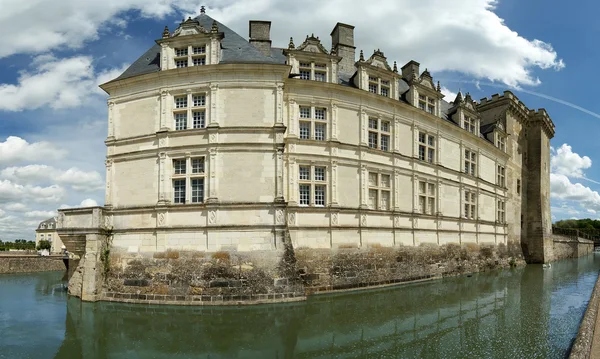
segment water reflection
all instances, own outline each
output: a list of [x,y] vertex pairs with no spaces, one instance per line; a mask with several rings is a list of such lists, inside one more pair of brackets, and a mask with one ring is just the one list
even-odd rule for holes
[[600,266],[600,258],[588,257],[583,259],[558,262],[548,269],[533,265],[523,269],[454,278],[384,290],[313,298],[305,303],[244,307],[170,307],[130,305],[111,303],[82,303],[73,297],[67,301],[66,334],[56,358],[357,358],[561,358],[565,356],[576,333]]

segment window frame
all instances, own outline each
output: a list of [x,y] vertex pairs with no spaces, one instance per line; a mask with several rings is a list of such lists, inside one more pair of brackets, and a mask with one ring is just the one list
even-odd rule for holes
[[497,182],[496,184],[501,187],[504,188],[506,187],[506,167],[501,165],[502,164],[497,164]]
[[298,138],[304,140],[311,140],[323,142],[329,140],[328,127],[329,129],[329,121],[328,108],[325,106],[312,106],[299,105],[298,127]]
[[436,115],[436,111],[438,106],[437,101],[438,99],[432,96],[430,96],[424,93],[419,92],[417,98],[417,107],[422,110],[433,115]]
[[477,177],[478,173],[478,153],[473,150],[469,148],[464,148],[462,152],[463,152],[463,173],[472,176]]
[[312,60],[302,61],[298,60],[298,67],[299,79],[304,80],[320,82],[329,82],[329,75],[328,66],[325,61],[318,61]]
[[497,199],[497,207],[496,205],[497,213],[497,222],[500,223],[506,223],[506,201],[501,199]]
[[[389,120],[383,119],[379,117],[374,117],[368,116],[367,137],[367,144],[370,149],[380,150],[386,152],[390,152],[391,150],[392,126],[392,122]],[[387,131],[384,130],[384,124],[387,124]],[[383,140],[385,137],[386,146],[383,145],[384,141]],[[371,143],[373,138],[375,143]],[[371,126],[374,122],[375,127]]]
[[[199,66],[203,66],[208,64],[207,52],[208,43],[201,44],[191,44],[184,47],[173,47],[173,59],[174,67],[178,68]],[[185,50],[185,53],[180,54],[177,52]],[[196,49],[202,49],[202,51],[196,52]],[[180,64],[185,66],[179,66]]]
[[[418,145],[417,150],[417,158],[422,161],[432,164],[436,164],[437,148],[437,136],[431,134],[425,131],[417,131],[417,141]],[[420,141],[423,135],[424,141]]]
[[424,180],[418,180],[418,196],[419,200],[418,205],[418,212],[422,214],[429,215],[436,215],[436,209],[437,191],[438,189],[436,183],[430,181]]
[[[368,189],[368,205],[370,209],[388,211],[390,211],[392,207],[392,196],[391,198],[393,176],[389,173],[373,171],[368,171],[367,177]],[[370,199],[373,191],[375,192],[375,204],[374,206]],[[387,197],[387,205],[384,205],[383,201],[384,197]],[[384,178],[387,178],[387,187],[384,183]],[[371,179],[374,175],[375,179],[375,183],[372,182]]]
[[463,213],[463,218],[473,220],[477,220],[477,204],[478,196],[476,191],[468,189],[463,190],[463,208],[462,215]]
[[[173,130],[180,131],[190,129],[205,129],[207,125],[207,90],[202,91],[194,91],[184,94],[175,94],[172,96],[173,106]],[[178,117],[184,117],[185,123],[181,126]]]
[[478,135],[476,132],[478,120],[474,117],[472,117],[464,113],[463,118],[463,129],[472,134],[477,135]]
[[[172,198],[173,204],[198,204],[205,203],[206,199],[206,188],[207,182],[206,177],[206,155],[195,155],[186,157],[173,157],[171,160],[171,168]],[[196,189],[194,181],[200,181],[201,185]],[[183,182],[183,191],[181,186],[177,187],[175,183],[179,183]],[[180,165],[184,164],[182,171]],[[179,192],[176,188],[180,188]]]
[[385,78],[371,74],[367,74],[367,86],[366,90],[371,93],[385,97],[390,98],[391,94],[391,87],[392,79],[388,78]]
[[[327,191],[329,174],[327,165],[301,163],[298,166],[298,205],[304,207],[320,207],[325,208],[328,204],[328,189]],[[317,172],[322,172],[322,179],[317,179]],[[303,192],[303,188],[308,188],[308,193]],[[308,200],[306,200],[306,196],[308,196]]]

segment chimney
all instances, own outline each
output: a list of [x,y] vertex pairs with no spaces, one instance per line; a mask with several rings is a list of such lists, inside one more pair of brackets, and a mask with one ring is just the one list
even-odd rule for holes
[[337,55],[342,58],[339,64],[339,72],[349,74],[354,74],[356,70],[354,65],[356,61],[355,56],[354,35],[354,26],[345,24],[338,22],[331,33],[332,41],[332,48],[336,51]]
[[271,49],[270,31],[271,23],[270,21],[264,21],[251,20],[249,23],[249,42],[256,48],[265,56],[272,56]]
[[402,74],[403,79],[408,82],[412,81],[415,76],[418,78],[419,74],[419,68],[420,64],[417,62],[413,60],[411,60],[401,68]]

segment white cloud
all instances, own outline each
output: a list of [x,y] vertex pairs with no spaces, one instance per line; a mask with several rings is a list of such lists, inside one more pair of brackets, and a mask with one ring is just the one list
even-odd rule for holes
[[598,212],[595,210],[591,209],[587,209],[587,212],[591,214],[595,214]]
[[0,217],[3,217],[6,213],[4,210],[0,209]]
[[[243,36],[247,35],[248,19],[258,18],[272,21],[272,39],[275,46],[285,46],[293,35],[297,46],[304,39],[305,35],[313,33],[321,37],[326,47],[330,46],[329,33],[338,21],[355,25],[355,45],[358,51],[362,48],[369,57],[373,50],[379,48],[384,51],[389,61],[398,60],[399,66],[413,59],[433,71],[456,71],[492,81],[499,81],[511,86],[536,85],[541,82],[532,73],[534,69],[562,69],[564,64],[550,45],[538,39],[528,40],[509,28],[494,12],[497,0],[464,0],[460,2],[441,0],[375,0],[365,7],[364,2],[343,0],[290,2],[286,0],[230,1],[224,5],[222,0],[204,1],[209,7],[208,14],[237,31]],[[186,8],[191,12],[197,10],[198,5]],[[373,27],[365,24],[378,24]]]
[[70,186],[77,191],[94,191],[104,189],[104,181],[101,175],[95,171],[88,172],[73,168],[63,171],[47,165],[29,165],[22,167],[9,167],[0,171],[0,178],[9,180],[23,184],[30,184],[44,182]]
[[29,208],[25,205],[21,203],[10,203],[6,205],[5,204],[4,208],[9,211],[16,212],[25,212],[29,210]]
[[47,105],[55,109],[61,109],[81,106],[91,94],[105,95],[98,85],[113,79],[125,70],[125,66],[104,71],[96,74],[92,62],[92,58],[87,56],[77,56],[69,58],[58,59],[51,55],[40,55],[33,60],[34,69],[29,71],[24,70],[20,72],[17,84],[0,84],[0,110],[17,111],[36,109]]
[[456,99],[457,93],[450,90],[444,86],[442,86],[441,89],[442,94],[445,96],[444,99],[445,101],[450,102],[454,101]]
[[20,137],[10,136],[4,142],[0,142],[0,165],[5,164],[21,162],[28,162],[40,160],[57,160],[63,158],[67,152],[50,143],[44,141],[40,142],[30,143]]
[[14,183],[8,180],[0,180],[0,203],[26,202],[45,203],[57,203],[63,200],[67,192],[61,187],[57,185],[53,185],[45,187],[26,185],[25,186]]
[[28,218],[43,219],[54,217],[57,215],[57,211],[41,211],[37,210],[35,211],[31,211],[24,214],[24,216]]
[[88,207],[94,207],[98,206],[98,204],[96,200],[89,198],[88,199],[84,199],[79,205],[73,205],[75,206],[64,204],[59,207],[59,209],[79,208]]
[[600,211],[600,194],[596,191],[594,191],[590,188],[579,183],[572,183],[568,177],[564,174],[550,173],[550,187],[551,197],[559,200],[568,201],[575,201],[582,207],[593,210]]
[[123,11],[132,10],[138,10],[144,17],[160,17],[173,12],[176,5],[187,1],[153,0],[115,0],[93,1],[69,0],[54,1],[46,0],[29,1],[11,0],[1,0],[0,5],[0,31],[3,35],[0,39],[0,58],[18,53],[41,53],[52,49],[65,47],[74,48],[81,47],[86,41],[97,39],[99,30],[103,30],[104,26],[123,27],[126,23],[125,19],[119,16]]
[[565,143],[553,152],[551,159],[551,168],[554,173],[575,178],[584,178],[585,176],[582,170],[589,169],[592,165],[592,160],[587,156],[581,156],[578,154],[573,152],[571,146]]
[[[330,45],[327,35],[338,21],[356,25],[356,50],[363,49],[368,57],[373,49],[381,48],[391,61],[398,60],[401,65],[411,59],[417,60],[433,71],[456,71],[514,86],[523,85],[537,85],[540,81],[531,73],[535,69],[562,69],[564,65],[550,45],[538,39],[528,40],[509,28],[493,11],[498,0],[464,0],[459,3],[445,0],[376,0],[366,7],[359,0],[343,0],[290,2],[286,0],[205,0],[209,15],[234,29],[243,36],[247,35],[247,21],[252,18],[271,20],[273,24],[272,38],[276,46],[285,46],[292,35],[299,43],[306,34],[314,33],[322,37],[326,46]],[[198,13],[200,3],[190,0],[120,0],[92,1],[66,0],[58,2],[48,0],[32,1],[3,0],[12,3],[2,5],[3,10],[0,16],[0,58],[17,53],[41,53],[64,47],[78,48],[87,41],[97,39],[99,30],[112,27],[123,28],[132,16],[124,17],[123,12],[133,10],[146,17],[160,17],[180,10],[192,16]],[[23,31],[22,19],[27,19],[27,31]],[[156,28],[156,38],[160,37],[162,28]],[[380,24],[377,26],[368,26],[363,24]],[[85,62],[77,66],[85,68]]]

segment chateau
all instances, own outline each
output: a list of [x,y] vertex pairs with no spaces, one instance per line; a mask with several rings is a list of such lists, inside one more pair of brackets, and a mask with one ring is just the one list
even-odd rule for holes
[[545,110],[530,110],[510,91],[474,102],[469,93],[445,100],[439,84],[413,60],[400,67],[379,49],[370,53],[356,48],[353,26],[337,22],[331,33],[332,48],[326,50],[318,36],[307,36],[301,43],[290,38],[287,48],[272,47],[269,21],[249,21],[249,40],[202,12],[198,17],[185,20],[172,32],[165,26],[161,39],[116,79],[100,86],[109,94],[105,205],[101,208],[60,210],[59,224],[67,248],[77,235],[88,234],[88,248],[94,238],[86,228],[110,228],[113,252],[141,255],[168,251],[225,252],[279,251],[289,237],[293,248],[326,249],[461,244],[507,244],[521,247],[529,262],[547,262],[552,248],[549,185],[550,140],[554,134],[554,125]]

